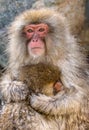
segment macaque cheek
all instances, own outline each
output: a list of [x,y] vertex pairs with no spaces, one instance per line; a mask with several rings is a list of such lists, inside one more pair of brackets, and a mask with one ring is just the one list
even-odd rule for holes
[[36,40],[31,40],[28,44],[28,50],[29,54],[31,54],[35,56],[39,56],[44,54],[46,49],[45,48],[45,43],[40,39]]

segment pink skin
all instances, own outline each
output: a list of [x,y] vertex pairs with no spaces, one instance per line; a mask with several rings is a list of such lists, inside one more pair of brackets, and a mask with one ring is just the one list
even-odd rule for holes
[[30,42],[28,42],[28,50],[30,54],[30,52],[34,55],[42,55],[45,51],[45,44],[43,40],[46,36],[48,32],[49,28],[48,30],[48,25],[46,24],[40,23],[42,24],[36,24],[38,25],[32,24],[25,26],[24,31],[28,40],[30,40]]
[[62,83],[59,81],[57,81],[53,87],[54,87],[56,93],[57,92],[58,92],[62,90]]

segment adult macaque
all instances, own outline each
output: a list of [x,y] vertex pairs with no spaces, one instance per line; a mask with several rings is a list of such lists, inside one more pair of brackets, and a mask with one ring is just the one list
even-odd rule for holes
[[[1,112],[0,121],[0,126],[1,130],[14,130],[12,129],[21,130],[25,130],[23,129],[30,130],[89,130],[89,78],[88,74],[89,72],[86,65],[84,57],[79,48],[78,43],[76,43],[76,39],[70,33],[69,26],[66,19],[60,14],[50,9],[46,9],[34,10],[29,10],[18,16],[12,24],[9,32],[10,34],[10,41],[8,46],[9,56],[9,65],[7,71],[0,84],[1,91],[6,103],[3,108]],[[40,93],[36,95],[35,92],[30,95],[29,88],[26,84],[22,82],[17,80],[18,78],[21,67],[28,65],[37,64],[42,63],[50,64],[53,66],[57,66],[59,71],[61,75],[60,79],[63,85],[63,89],[58,93],[54,96],[47,96]],[[28,101],[26,102],[27,97]]]

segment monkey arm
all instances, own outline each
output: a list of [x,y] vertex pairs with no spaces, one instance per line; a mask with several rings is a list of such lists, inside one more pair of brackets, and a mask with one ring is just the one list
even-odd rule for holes
[[[44,95],[40,94],[38,95],[32,94],[32,96],[30,98],[30,103],[33,108],[39,112],[49,115],[57,115],[68,114],[75,113],[79,112],[82,107],[82,98],[84,102],[83,96],[84,97],[82,92],[77,92],[79,91],[69,93],[65,93],[65,91],[62,92],[59,92],[56,96],[52,97],[48,97]],[[75,108],[76,106],[76,110]]]
[[8,103],[12,101],[18,101],[25,100],[28,94],[28,87],[25,85],[27,84],[25,84],[20,81],[16,81],[11,79],[9,75],[5,75],[7,76],[4,76],[2,81],[0,83],[0,87],[1,93],[6,102]]

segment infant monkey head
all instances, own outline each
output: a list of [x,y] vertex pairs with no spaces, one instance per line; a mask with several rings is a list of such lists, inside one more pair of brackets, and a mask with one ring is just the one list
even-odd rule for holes
[[28,85],[30,91],[32,90],[33,92],[42,93],[48,96],[52,96],[58,93],[62,88],[62,84],[60,80],[60,73],[57,67],[55,66],[53,66],[49,64],[37,63],[39,64],[33,65],[29,65],[25,66],[20,69],[19,77],[19,81],[20,80],[24,82]]

